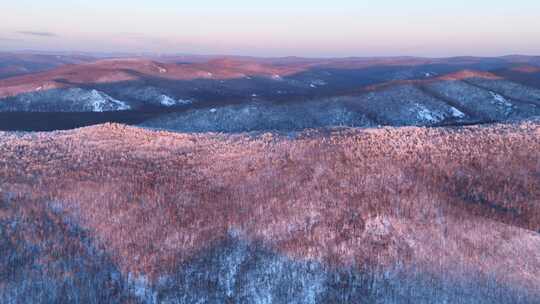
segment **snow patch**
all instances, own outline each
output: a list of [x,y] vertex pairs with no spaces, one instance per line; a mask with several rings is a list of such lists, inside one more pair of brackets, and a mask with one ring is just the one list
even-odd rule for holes
[[159,73],[167,73],[167,69],[160,67],[158,67]]
[[494,92],[490,91],[489,93],[490,93],[495,101],[500,104],[506,107],[511,107],[512,105],[508,100],[499,94],[498,94]]
[[108,110],[117,111],[128,110],[131,108],[129,105],[122,101],[117,100],[102,92],[93,89],[88,96],[88,101],[91,107],[93,112],[103,112]]
[[159,96],[158,100],[160,104],[164,106],[169,107],[177,105],[186,105],[191,104],[194,102],[192,100],[186,99],[180,99],[176,100],[164,94],[163,94]]
[[437,120],[429,110],[425,109],[420,109],[418,112],[418,117],[422,119],[423,120],[432,122],[436,122]]
[[211,113],[216,113],[217,111],[217,109],[213,108],[209,110]]
[[452,116],[452,117],[461,118],[465,117],[465,114],[456,108],[454,107],[450,107],[450,112]]
[[323,86],[327,84],[324,80],[315,80],[311,82],[312,85],[319,86]]
[[435,123],[441,121],[443,117],[440,113],[438,113],[431,111],[424,106],[420,104],[415,104],[417,109],[416,110],[417,116],[420,120],[432,123]]
[[275,80],[279,81],[283,79],[282,78],[281,76],[277,74],[274,74],[270,77],[274,80]]
[[159,100],[160,104],[164,106],[171,107],[169,106],[174,106],[176,104],[176,100],[175,100],[170,97],[166,95],[160,95]]

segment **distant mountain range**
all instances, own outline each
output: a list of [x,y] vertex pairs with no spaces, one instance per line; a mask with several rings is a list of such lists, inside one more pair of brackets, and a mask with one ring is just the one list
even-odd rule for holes
[[1,54],[0,67],[6,67],[3,75],[8,75],[8,70],[19,70],[22,75],[0,78],[0,112],[37,113],[64,113],[68,116],[83,113],[129,111],[142,116],[135,121],[148,127],[195,132],[234,132],[272,130],[286,131],[320,127],[343,126],[412,125],[427,126],[471,124],[527,118],[540,115],[540,57],[524,56],[510,56],[495,58],[459,57],[438,59],[409,57],[375,58],[314,59],[293,57],[278,58],[228,57],[196,56],[128,57],[101,59],[77,55]]

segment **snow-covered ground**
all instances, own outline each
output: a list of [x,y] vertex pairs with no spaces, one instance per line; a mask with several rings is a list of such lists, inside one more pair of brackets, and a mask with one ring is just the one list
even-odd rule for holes
[[159,98],[159,103],[164,106],[169,107],[175,106],[178,105],[188,105],[193,103],[193,101],[188,99],[174,99],[170,97],[167,95],[162,94]]
[[416,112],[417,116],[420,121],[424,121],[430,123],[436,123],[441,121],[444,119],[444,115],[442,113],[434,111],[429,110],[428,108],[421,104],[416,103],[414,108],[411,110]]
[[489,93],[491,94],[494,100],[497,103],[506,107],[512,107],[512,104],[505,98],[499,94],[498,94],[494,92],[490,91]]
[[105,93],[95,89],[70,88],[64,89],[40,90],[19,95],[15,97],[6,99],[0,104],[0,111],[17,111],[40,112],[95,112],[118,111],[130,110],[132,107],[128,102],[116,99]]
[[[106,94],[102,92],[96,90],[92,90],[89,92],[86,91],[80,94],[78,98],[74,98],[75,100],[78,99],[85,103],[90,104],[93,112],[115,111],[119,111],[128,110],[132,108],[125,102],[117,100]],[[84,103],[82,106],[84,107]]]
[[465,114],[456,108],[454,107],[450,107],[450,112],[453,117],[458,118],[464,118],[465,116]]

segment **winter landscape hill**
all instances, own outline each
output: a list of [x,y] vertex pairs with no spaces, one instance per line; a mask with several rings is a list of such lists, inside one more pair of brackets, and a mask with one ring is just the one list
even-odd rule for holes
[[[264,59],[246,57],[214,58],[185,57],[97,59],[88,63],[64,65],[54,69],[0,80],[0,128],[7,130],[25,129],[20,122],[34,120],[26,129],[46,130],[65,129],[109,121],[143,125],[149,127],[191,132],[233,132],[274,130],[285,131],[335,126],[367,127],[380,125],[397,126],[409,125],[424,126],[459,125],[494,122],[532,117],[540,114],[540,60],[536,57],[464,58],[431,59],[415,58],[382,58],[314,59],[290,58]],[[57,113],[49,117],[39,113]]]
[[0,303],[465,303],[540,304],[540,57],[531,56],[428,58],[405,57],[320,59],[291,57],[271,58],[207,56],[116,56],[10,54],[0,54],[0,256]]
[[117,302],[126,303],[277,303],[538,303],[540,278],[540,158],[540,130],[538,120],[517,123],[450,128],[422,128],[334,129],[299,132],[295,138],[274,133],[234,135],[173,133],[109,124],[53,133],[0,133],[0,174],[2,198],[0,205],[1,249],[8,254],[1,256],[0,297],[8,302],[87,303]]

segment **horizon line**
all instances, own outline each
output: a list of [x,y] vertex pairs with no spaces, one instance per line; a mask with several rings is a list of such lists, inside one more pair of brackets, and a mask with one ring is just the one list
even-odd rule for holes
[[70,50],[57,50],[53,51],[47,50],[25,49],[18,49],[16,50],[10,50],[0,51],[0,53],[11,53],[13,54],[22,53],[38,55],[82,55],[98,57],[111,57],[115,56],[124,57],[142,57],[146,56],[165,57],[185,56],[194,57],[241,57],[248,58],[271,59],[293,58],[304,59],[372,59],[395,58],[410,58],[433,59],[469,58],[494,58],[517,57],[540,57],[540,54],[512,53],[497,55],[460,55],[438,56],[414,55],[361,55],[331,56],[333,55],[323,56],[295,55],[271,56],[240,54],[224,53],[196,53],[166,52],[150,52],[146,51],[142,52],[110,51],[92,51]]

